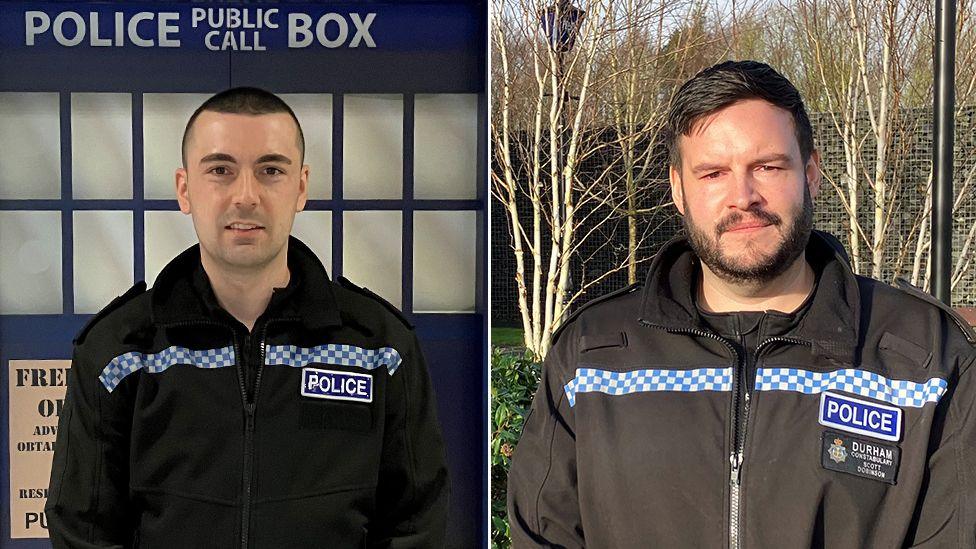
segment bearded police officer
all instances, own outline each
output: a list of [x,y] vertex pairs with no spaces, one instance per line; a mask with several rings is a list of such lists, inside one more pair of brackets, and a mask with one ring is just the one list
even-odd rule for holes
[[706,69],[679,88],[668,115],[671,192],[687,233],[666,244],[653,261],[645,283],[592,302],[565,323],[547,357],[540,386],[515,455],[509,482],[509,515],[515,547],[903,547],[973,547],[976,536],[976,420],[974,416],[973,332],[953,312],[914,288],[899,289],[854,274],[837,239],[812,229],[812,201],[821,187],[820,161],[804,106],[794,86],[765,63],[731,61]]
[[305,206],[309,167],[304,164],[304,139],[296,116],[278,96],[254,88],[236,88],[211,97],[190,118],[183,141],[184,167],[176,171],[176,190],[180,209],[191,216],[200,243],[183,252],[161,271],[151,291],[142,282],[94,317],[76,338],[65,409],[61,415],[47,508],[51,538],[56,547],[302,547],[438,547],[443,543],[448,497],[448,483],[434,400],[424,360],[412,329],[388,303],[342,279],[333,283],[311,250],[290,235],[294,216]]

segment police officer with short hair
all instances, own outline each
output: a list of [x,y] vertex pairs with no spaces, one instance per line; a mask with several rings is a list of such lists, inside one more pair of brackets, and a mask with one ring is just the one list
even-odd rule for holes
[[76,338],[65,407],[61,414],[46,512],[55,547],[241,547],[245,548],[326,547],[440,547],[444,540],[449,487],[431,382],[412,327],[387,302],[345,280],[331,281],[313,252],[290,234],[294,217],[306,205],[309,168],[304,162],[304,138],[296,116],[279,97],[257,88],[235,88],[210,97],[189,119],[183,141],[183,167],[176,170],[176,191],[181,212],[191,215],[199,242],[166,265],[149,291],[141,282],[94,317]]
[[659,250],[645,282],[589,303],[563,325],[546,359],[541,383],[515,454],[509,481],[509,514],[514,547],[828,547],[832,548],[969,547],[976,545],[976,429],[974,414],[974,332],[949,308],[910,286],[895,288],[853,273],[844,249],[834,237],[812,229],[812,201],[821,187],[820,160],[800,95],[790,82],[765,64],[745,60],[711,66],[684,84],[674,98],[668,118],[671,192],[686,231]]

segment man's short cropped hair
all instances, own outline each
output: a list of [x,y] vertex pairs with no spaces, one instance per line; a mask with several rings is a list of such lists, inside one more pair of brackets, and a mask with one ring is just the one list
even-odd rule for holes
[[703,118],[736,102],[751,99],[764,100],[791,113],[802,159],[804,166],[814,150],[812,128],[800,94],[792,83],[767,64],[749,60],[724,62],[703,70],[682,85],[672,100],[666,124],[665,140],[669,150],[671,167],[680,168],[681,159],[678,143],[681,135],[689,135]]
[[258,115],[281,113],[287,113],[294,120],[297,130],[298,144],[303,164],[304,159],[305,143],[302,128],[296,116],[290,107],[280,98],[276,95],[263,89],[251,87],[236,87],[221,92],[207,99],[192,115],[187,123],[182,140],[182,158],[185,169],[187,163],[186,152],[188,139],[192,126],[200,114],[205,111],[233,114]]

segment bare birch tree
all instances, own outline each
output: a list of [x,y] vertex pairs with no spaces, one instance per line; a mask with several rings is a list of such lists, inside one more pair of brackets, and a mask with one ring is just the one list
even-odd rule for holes
[[[515,258],[518,305],[527,349],[540,358],[546,356],[553,331],[562,323],[571,305],[590,288],[625,268],[635,277],[639,243],[637,216],[642,213],[635,198],[645,185],[653,138],[669,95],[655,94],[653,88],[660,85],[647,70],[660,62],[660,37],[672,23],[666,18],[678,4],[661,0],[588,0],[577,5],[584,13],[575,47],[562,53],[544,31],[545,9],[555,9],[557,18],[573,8],[565,1],[548,6],[529,0],[498,0],[493,11],[492,53],[494,58],[492,135],[494,160],[491,174],[493,197],[504,206]],[[633,237],[627,254],[619,263],[586,270],[585,247],[609,246],[603,232],[623,215],[628,218]],[[582,273],[581,280],[572,280],[573,272]]]

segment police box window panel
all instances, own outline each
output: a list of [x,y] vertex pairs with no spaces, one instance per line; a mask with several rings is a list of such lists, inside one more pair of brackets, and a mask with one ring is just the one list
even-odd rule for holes
[[143,133],[144,195],[145,199],[166,200],[175,200],[174,170],[182,165],[181,142],[186,123],[192,113],[211,95],[206,93],[147,93],[142,95],[143,109]]
[[414,197],[418,199],[477,199],[478,96],[474,94],[417,94],[414,99]]
[[5,314],[61,314],[64,306],[62,299],[62,264],[61,213],[56,211],[0,211],[0,267],[0,310]]
[[403,95],[381,94],[370,95],[352,94],[344,96],[343,165],[343,192],[346,199],[402,199],[403,193]]
[[58,199],[61,195],[61,163],[51,160],[60,158],[60,127],[59,94],[48,92],[0,92],[0,167],[0,199]]
[[133,195],[132,95],[127,93],[72,93],[70,98],[71,124],[72,197],[76,199],[130,199]]
[[72,256],[73,260],[74,310],[77,314],[95,314],[112,300],[134,284],[133,211],[95,211],[74,211],[72,215],[73,229],[73,243]]
[[402,211],[348,211],[343,213],[343,275],[357,284],[368,288],[390,302],[397,307],[402,306]]

